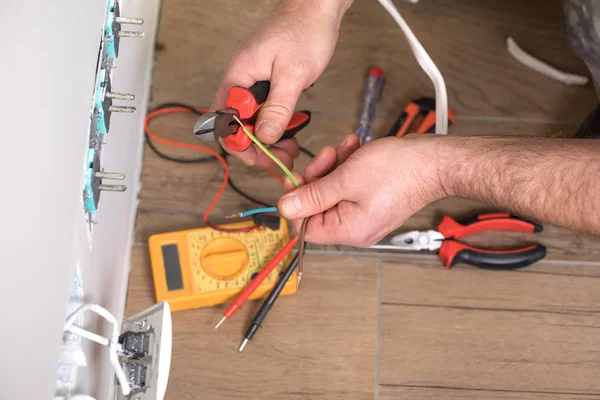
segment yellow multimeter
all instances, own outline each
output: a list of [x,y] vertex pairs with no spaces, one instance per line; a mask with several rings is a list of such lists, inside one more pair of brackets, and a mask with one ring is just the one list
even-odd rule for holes
[[[281,217],[279,230],[263,228],[239,233],[220,232],[210,228],[204,228],[153,235],[149,239],[149,249],[157,302],[167,301],[173,311],[217,305],[231,301],[276,254],[290,240],[287,222]],[[278,280],[279,275],[290,263],[293,257],[290,252],[249,298],[254,299],[266,296]],[[280,294],[285,295],[296,293],[296,270]],[[241,228],[251,226],[253,221],[223,225],[227,228]]]

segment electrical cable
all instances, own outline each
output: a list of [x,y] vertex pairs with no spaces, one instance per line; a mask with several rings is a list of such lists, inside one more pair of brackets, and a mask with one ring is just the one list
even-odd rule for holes
[[[262,144],[260,140],[249,131],[244,125],[240,119],[235,116],[233,117],[238,123],[246,134],[251,140],[285,172],[292,182],[295,188],[299,188],[299,184],[293,175],[285,165],[271,152]],[[300,283],[303,275],[303,271],[304,249],[306,245],[305,238],[306,230],[306,226],[310,217],[306,217],[302,222],[300,234],[300,251],[296,290],[299,291]]]
[[278,208],[276,207],[262,207],[264,208],[259,208],[246,211],[226,216],[226,218],[232,218],[239,217],[241,218],[257,214],[263,213],[267,213],[278,212]]
[[[128,396],[131,391],[131,388],[123,370],[119,362],[117,353],[118,347],[119,325],[115,317],[107,309],[95,304],[85,304],[80,307],[71,314],[67,319],[64,326],[64,331],[76,332],[70,331],[79,316],[87,311],[93,312],[102,317],[112,324],[112,333],[110,338],[108,338],[109,355],[109,359],[124,396]],[[90,336],[82,336],[88,338]]]
[[292,182],[295,188],[298,188],[299,186],[297,181],[289,169],[285,166],[281,160],[276,156],[251,132],[246,128],[242,122],[237,116],[233,115],[233,117],[238,123],[242,128],[244,132],[261,150],[279,166]]
[[[203,157],[195,159],[176,158],[162,152],[155,146],[147,132],[145,131],[146,140],[150,149],[160,158],[172,162],[186,164],[203,163],[215,160],[215,157]],[[227,182],[232,190],[244,198],[249,201],[265,207],[269,207],[274,205],[255,198],[242,190],[235,184],[230,175]],[[176,102],[174,103],[167,103],[161,104],[150,111],[153,111],[172,107],[187,108],[191,112],[200,115],[208,109],[197,108],[181,103]],[[299,150],[303,153],[312,158],[316,157],[314,153],[313,153],[305,147],[299,146]],[[224,151],[222,151],[221,155],[226,161],[229,154]],[[265,169],[266,172],[275,175],[272,170]],[[280,180],[281,179],[278,175],[276,179]]]
[[299,293],[300,282],[302,278],[303,272],[303,265],[306,242],[304,239],[306,234],[306,229],[308,221],[310,217],[306,217],[302,222],[300,233],[301,243],[300,241],[299,260],[298,271],[296,288]]
[[237,233],[238,232],[248,232],[260,228],[259,224],[243,228],[227,228],[221,227],[208,221],[208,216],[222,195],[227,186],[229,175],[229,167],[224,157],[210,148],[197,145],[179,142],[163,138],[152,132],[149,126],[150,121],[157,116],[166,114],[177,113],[201,112],[205,109],[196,109],[193,111],[187,107],[174,106],[176,107],[166,107],[149,112],[145,119],[144,124],[145,133],[152,139],[158,142],[175,147],[185,148],[202,151],[209,154],[217,159],[223,167],[224,171],[224,177],[221,186],[209,205],[206,209],[203,217],[203,221],[205,225],[213,229],[223,232]]
[[245,338],[238,350],[240,353],[255,334],[282,291],[291,276],[298,265],[299,259],[299,253],[297,253],[290,264],[282,274],[279,280],[261,306],[261,307],[253,319],[250,326],[245,334]]
[[[172,162],[189,164],[196,163],[202,163],[214,161],[214,157],[204,157],[192,159],[180,158],[175,158],[163,153],[154,145],[150,139],[149,135],[145,131],[145,137],[148,144],[150,148],[155,154],[161,158]],[[193,114],[200,115],[209,111],[205,108],[196,108],[183,103],[174,102],[172,103],[164,103],[159,105],[150,111],[153,111],[162,109],[175,107],[180,108],[184,108],[188,109]]]
[[317,156],[309,150],[301,146],[299,146],[299,150],[307,155],[312,158],[314,158]]
[[565,84],[570,85],[586,85],[589,80],[587,77],[561,71],[554,67],[534,57],[526,52],[516,43],[512,37],[507,37],[507,49],[512,56],[518,61],[524,65],[540,73]]
[[448,105],[447,92],[443,76],[435,64],[400,14],[391,0],[377,0],[393,18],[402,30],[417,61],[425,73],[426,73],[433,83],[435,91],[436,111],[436,120],[435,133],[446,135],[448,131]]
[[251,281],[229,306],[224,312],[222,318],[215,327],[217,330],[223,322],[233,316],[237,310],[241,308],[248,298],[256,289],[268,276],[293,248],[300,238],[295,236],[282,248],[279,251],[269,262]]
[[257,199],[251,196],[244,192],[235,185],[233,181],[229,177],[228,183],[231,189],[238,194],[246,199],[259,205],[261,205],[265,207],[270,207],[273,205]]

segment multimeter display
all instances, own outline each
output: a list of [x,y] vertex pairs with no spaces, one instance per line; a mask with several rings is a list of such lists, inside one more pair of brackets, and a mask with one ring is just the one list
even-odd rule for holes
[[[173,311],[216,305],[231,301],[277,253],[289,240],[287,223],[282,218],[279,230],[258,229],[247,232],[232,233],[218,231],[208,228],[168,233],[151,236],[149,240],[150,257],[151,261],[157,301],[168,301]],[[280,272],[291,262],[292,256],[290,252],[250,297],[251,299],[265,296],[278,280]],[[282,294],[291,294],[296,292],[295,275],[284,288]],[[234,228],[250,226],[252,221],[225,225]]]
[[166,278],[167,287],[169,291],[181,289],[183,288],[183,280],[180,262],[179,261],[179,254],[177,244],[162,245],[162,252],[165,276]]

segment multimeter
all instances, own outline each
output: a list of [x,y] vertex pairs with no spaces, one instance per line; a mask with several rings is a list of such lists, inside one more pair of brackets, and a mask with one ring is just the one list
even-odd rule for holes
[[[149,238],[149,250],[155,290],[156,302],[167,301],[173,311],[217,305],[232,301],[290,239],[286,220],[281,218],[278,230],[260,228],[247,232],[233,233],[217,231],[211,228],[202,228],[154,235]],[[290,264],[292,257],[290,252],[249,298],[254,299],[266,296],[276,283],[281,272]],[[285,295],[296,293],[296,271],[280,294]],[[223,228],[241,228],[253,225],[252,221],[224,225]]]

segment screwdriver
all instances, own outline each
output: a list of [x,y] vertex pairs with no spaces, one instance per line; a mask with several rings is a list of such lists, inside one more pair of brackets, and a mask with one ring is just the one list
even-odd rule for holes
[[359,139],[361,144],[364,144],[372,139],[372,128],[375,120],[378,104],[384,84],[384,72],[381,68],[374,67],[370,69],[366,82],[366,86],[364,90],[362,108],[359,121],[358,126],[355,132]]
[[280,279],[262,305],[245,334],[245,338],[238,351],[241,352],[257,331],[263,321],[279,296],[284,287],[298,265],[299,259],[299,253],[297,253],[290,264],[281,276]]

